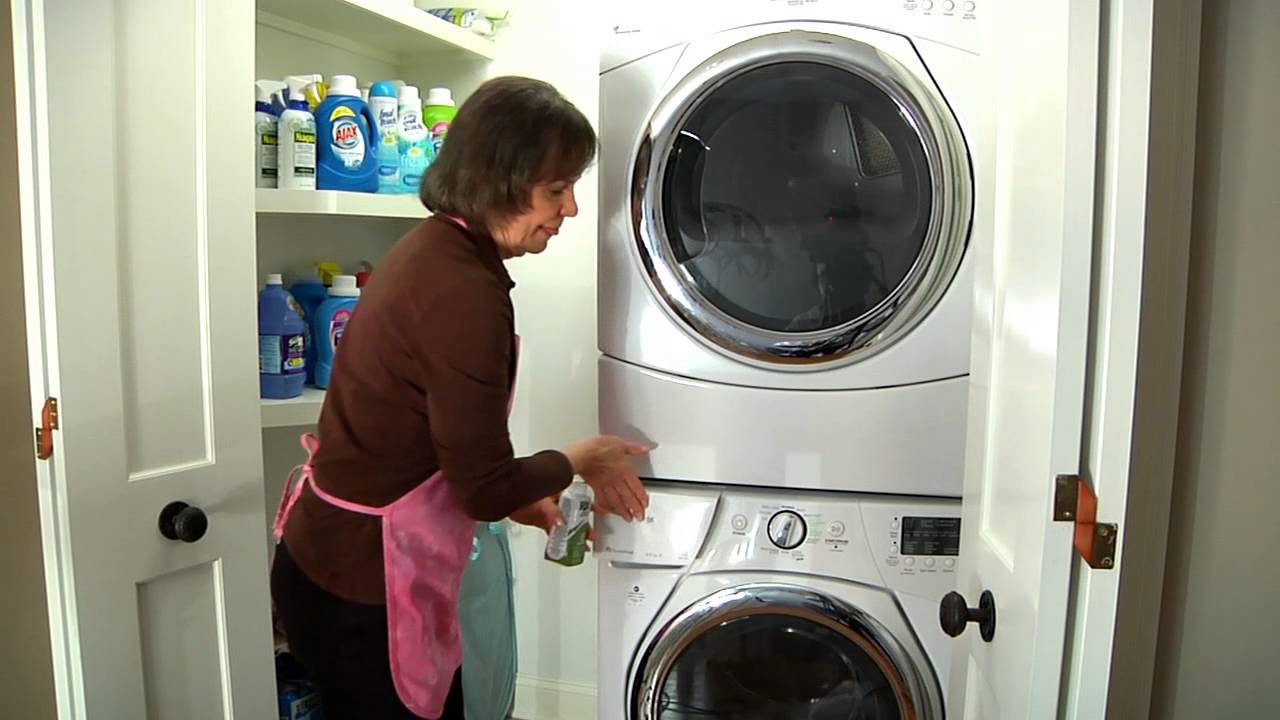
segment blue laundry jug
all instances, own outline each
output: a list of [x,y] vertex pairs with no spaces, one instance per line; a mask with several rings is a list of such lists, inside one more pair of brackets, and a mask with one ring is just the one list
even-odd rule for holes
[[326,96],[315,111],[317,130],[317,189],[368,192],[376,192],[378,187],[378,166],[377,153],[378,123],[367,103],[361,98],[354,75],[335,75]]

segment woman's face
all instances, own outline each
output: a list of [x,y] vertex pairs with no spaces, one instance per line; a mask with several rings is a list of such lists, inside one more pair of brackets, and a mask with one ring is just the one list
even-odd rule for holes
[[494,237],[505,257],[518,257],[528,253],[537,254],[545,250],[551,237],[558,233],[564,218],[577,216],[578,208],[574,194],[576,179],[534,184],[528,211],[513,218],[494,232]]

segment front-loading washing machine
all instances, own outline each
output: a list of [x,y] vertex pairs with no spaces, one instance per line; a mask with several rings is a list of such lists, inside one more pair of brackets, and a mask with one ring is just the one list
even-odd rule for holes
[[810,489],[953,496],[961,494],[971,326],[971,238],[990,231],[992,93],[981,50],[979,4],[741,0],[730,3],[645,3],[610,24],[600,75],[601,121],[598,311],[600,423],[602,430],[654,444],[645,475],[668,479]]
[[605,517],[598,526],[599,588],[598,720],[686,720],[716,718],[739,720],[810,719],[936,720],[943,718],[951,652],[938,620],[940,600],[955,587],[959,551],[959,500],[835,493],[762,491],[691,484],[650,486],[652,504],[645,521],[632,523]]

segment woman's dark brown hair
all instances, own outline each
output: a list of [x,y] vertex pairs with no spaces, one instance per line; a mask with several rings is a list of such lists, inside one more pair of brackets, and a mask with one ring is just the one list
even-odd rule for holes
[[440,153],[426,173],[419,195],[424,205],[433,212],[457,215],[475,226],[490,228],[528,209],[533,186],[540,183],[577,179],[595,158],[598,137],[585,116],[550,84],[525,77],[499,77],[482,84],[460,107]]

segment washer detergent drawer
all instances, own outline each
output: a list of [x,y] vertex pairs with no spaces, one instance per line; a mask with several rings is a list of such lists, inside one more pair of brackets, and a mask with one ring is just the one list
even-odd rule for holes
[[682,567],[689,565],[697,556],[712,522],[719,498],[718,491],[695,489],[681,490],[650,490],[650,506],[643,521],[628,522],[614,515],[603,516],[597,521],[597,555],[601,561],[633,566]]

